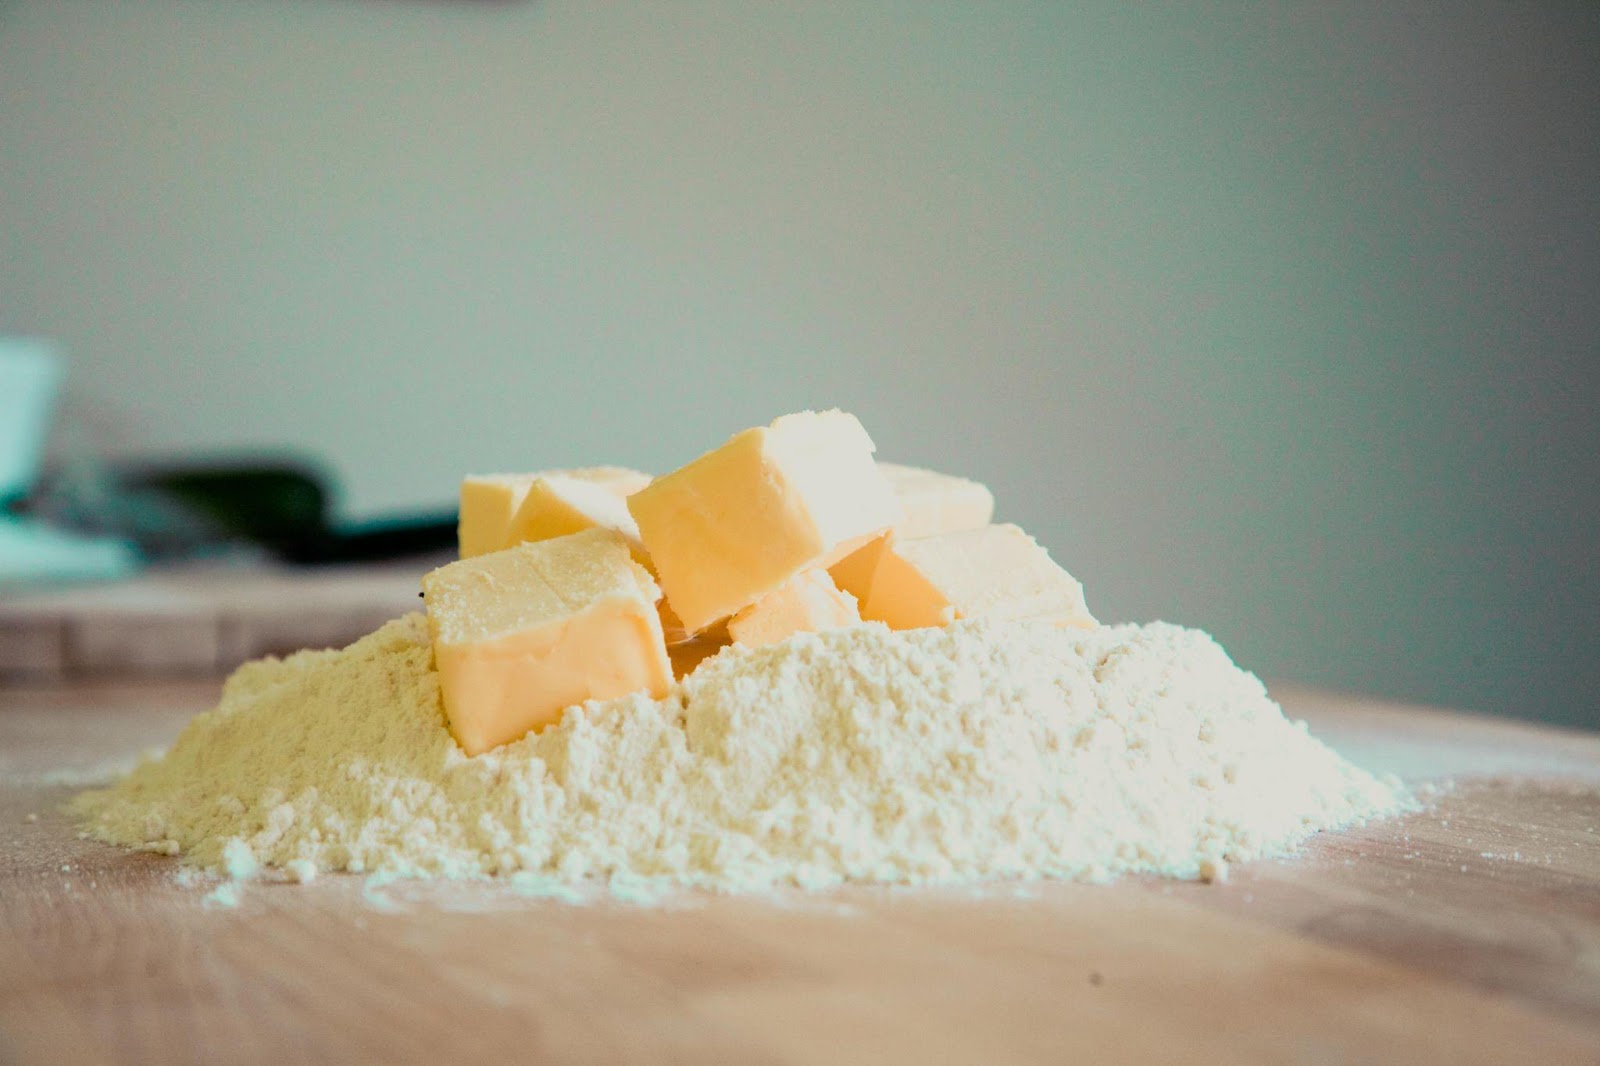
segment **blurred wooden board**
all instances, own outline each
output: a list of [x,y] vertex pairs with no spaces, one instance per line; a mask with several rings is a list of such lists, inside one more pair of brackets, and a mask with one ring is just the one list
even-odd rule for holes
[[86,585],[0,596],[0,681],[50,681],[86,677],[216,676],[251,658],[314,647],[340,647],[417,606],[420,576],[449,559],[432,558],[377,565],[304,568],[197,566],[152,570],[124,582]]
[[1600,1062],[1600,737],[1304,692],[1278,691],[1289,711],[1372,768],[1418,777],[1460,776],[1459,785],[1422,814],[1318,839],[1294,859],[1236,867],[1228,883],[1202,886],[1133,878],[1110,886],[1001,886],[984,892],[855,890],[771,900],[690,896],[662,909],[533,900],[497,884],[378,884],[331,876],[309,885],[249,884],[231,909],[208,899],[212,885],[180,886],[174,860],[83,842],[57,808],[77,783],[171,736],[216,694],[212,683],[0,689],[0,1063],[529,1061],[602,1063],[1351,1062]]

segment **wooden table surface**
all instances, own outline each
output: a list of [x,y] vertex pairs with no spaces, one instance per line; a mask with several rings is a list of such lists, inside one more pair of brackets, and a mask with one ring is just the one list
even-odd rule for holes
[[691,896],[661,908],[530,900],[499,884],[376,884],[351,876],[243,887],[237,906],[218,905],[211,883],[180,884],[175,860],[83,842],[58,807],[77,787],[169,738],[214,696],[215,682],[0,689],[0,1063],[202,1062],[983,1063],[1012,1062],[1600,1062],[1600,737],[1291,690],[1276,692],[1289,711],[1363,765],[1417,779],[1453,776],[1457,784],[1424,813],[1316,840],[1293,859],[1245,865],[1215,886],[1133,878],[1113,885],[1002,886],[982,892],[861,889],[767,899]]

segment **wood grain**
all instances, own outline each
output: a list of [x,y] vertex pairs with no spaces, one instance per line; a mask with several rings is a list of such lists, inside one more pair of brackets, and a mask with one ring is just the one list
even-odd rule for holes
[[45,590],[0,598],[0,682],[51,682],[90,677],[132,677],[215,676],[250,658],[314,647],[340,647],[418,605],[419,580],[426,571],[450,559],[442,555],[389,563],[305,568],[192,564],[151,570],[129,580]]
[[1318,839],[1294,859],[1236,867],[1227,883],[1203,886],[1134,878],[1112,885],[997,886],[981,892],[860,890],[764,899],[689,896],[658,908],[529,900],[503,884],[374,884],[352,877],[244,886],[237,908],[210,901],[211,884],[179,885],[173,860],[83,842],[58,808],[73,790],[58,780],[83,778],[168,738],[214,695],[214,685],[142,685],[0,690],[0,1063],[536,1061],[593,1063],[1296,1062],[1598,1062],[1600,1047],[1600,737],[1284,690],[1285,707],[1377,769],[1459,780],[1424,813]]

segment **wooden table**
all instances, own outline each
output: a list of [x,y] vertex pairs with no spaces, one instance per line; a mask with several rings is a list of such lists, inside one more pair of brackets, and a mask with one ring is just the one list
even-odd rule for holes
[[981,1063],[1014,1062],[1600,1062],[1600,737],[1290,690],[1277,692],[1290,711],[1363,764],[1414,778],[1456,775],[1459,784],[1425,813],[1314,841],[1298,858],[1237,867],[1227,884],[1202,885],[1133,878],[1108,887],[1064,884],[972,892],[859,890],[773,900],[693,897],[660,909],[529,900],[498,884],[376,886],[353,876],[244,887],[237,907],[218,906],[209,884],[180,885],[174,860],[84,842],[57,808],[77,784],[170,737],[214,695],[214,682],[0,689],[0,1063],[203,1062]]
[[99,678],[220,676],[248,659],[311,647],[342,647],[387,621],[418,607],[420,579],[428,570],[451,560],[447,554],[387,562],[316,567],[198,563],[153,568],[123,581],[46,588],[22,595],[0,587],[0,683],[74,682]]

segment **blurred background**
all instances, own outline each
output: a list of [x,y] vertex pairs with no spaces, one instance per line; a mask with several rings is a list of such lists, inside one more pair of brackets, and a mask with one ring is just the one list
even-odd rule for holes
[[1003,4],[597,4],[397,0],[0,0],[0,332],[51,337],[68,359],[62,415],[81,448],[116,460],[286,449],[321,458],[337,481],[340,520],[450,507],[461,474],[614,461],[660,472],[779,412],[837,404],[861,416],[885,457],[976,477],[1083,582],[1103,620],[1167,619],[1209,628],[1242,664],[1265,676],[1571,724],[1600,725],[1600,418],[1600,6],[1579,3]]

